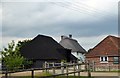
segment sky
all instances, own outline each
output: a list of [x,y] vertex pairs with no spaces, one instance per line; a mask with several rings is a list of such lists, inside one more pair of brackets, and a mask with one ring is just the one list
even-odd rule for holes
[[76,39],[84,49],[88,50],[96,45],[103,39],[107,36],[110,35],[117,36],[118,34],[118,1],[120,0],[1,0],[0,7],[0,29],[1,27],[0,34],[0,50],[1,50],[5,47],[7,47],[7,44],[11,42],[13,40],[16,42],[20,40],[31,39],[32,39],[39,34],[44,35],[50,36],[54,38],[57,42],[60,42],[60,38],[62,34],[63,35],[69,36],[67,35],[72,34],[74,39]]

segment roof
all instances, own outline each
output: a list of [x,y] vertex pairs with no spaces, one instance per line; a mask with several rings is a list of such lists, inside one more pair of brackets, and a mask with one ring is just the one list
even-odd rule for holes
[[63,47],[58,43],[51,37],[42,35],[39,35],[36,37],[27,44],[21,48],[21,54],[25,57],[31,59],[39,59],[43,60],[41,59],[47,60],[45,59],[50,60],[50,59],[53,60],[62,60],[66,59],[68,51],[69,53],[72,52],[68,50]]
[[64,36],[63,37],[62,39],[59,43],[65,48],[73,50],[71,51],[74,52],[86,53],[85,49],[77,42],[77,40]]
[[117,37],[109,35],[110,36],[108,36],[104,39],[92,49],[90,49],[86,55],[86,57],[90,57],[99,56],[120,56],[119,54],[120,52],[117,50],[120,50],[120,45],[119,47],[120,43],[119,40],[120,42],[120,37]]

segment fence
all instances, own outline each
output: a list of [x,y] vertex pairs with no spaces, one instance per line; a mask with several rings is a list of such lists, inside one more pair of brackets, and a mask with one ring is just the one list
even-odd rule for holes
[[120,71],[119,66],[109,65],[92,65],[94,66],[90,66],[91,71],[119,71],[119,69]]
[[[83,64],[79,63],[68,64],[66,63],[67,64],[61,63],[61,65],[59,66],[55,66],[55,63],[52,63],[53,66],[50,67],[49,65],[51,64],[48,64],[46,61],[44,66],[46,67],[42,68],[36,68],[35,70],[35,68],[23,70],[15,71],[14,72],[8,71],[4,71],[3,73],[5,74],[5,78],[9,78],[8,74],[10,73],[14,73],[21,72],[30,71],[31,73],[31,78],[34,78],[35,76],[35,71],[38,70],[42,70],[42,71],[51,73],[53,75],[47,76],[42,76],[39,78],[46,78],[50,77],[54,78],[58,76],[64,75],[68,78],[69,73],[70,74],[73,74],[75,77],[77,72],[79,77],[80,77],[80,72],[82,72],[87,71],[88,73],[88,77],[91,77],[90,67],[88,63],[81,63]],[[85,66],[85,68],[83,69],[80,67]]]
[[[46,69],[45,72],[49,72],[53,74],[52,77],[63,75],[66,75],[67,78],[69,74],[74,74],[75,77],[77,72],[79,77],[80,77],[80,72],[88,71],[88,76],[91,77],[91,74],[89,70],[90,67],[88,63],[85,64],[85,63],[80,64],[82,63],[72,63],[74,64],[68,63],[62,63],[64,62],[58,63],[47,63],[46,61],[45,66],[45,68],[50,68],[51,64],[52,65],[52,69],[50,72],[50,69]],[[60,66],[54,66],[56,65],[62,65]],[[60,70],[57,69],[61,68],[60,69]],[[84,66],[84,67],[83,68],[83,66]],[[87,66],[87,67],[86,68],[86,66]],[[70,71],[71,71],[71,72],[70,73]],[[56,74],[56,72],[57,72],[57,73]]]
[[113,64],[104,64],[98,65],[93,62],[91,64],[89,61],[90,66],[90,70],[93,71],[119,71],[120,69],[119,70],[120,66],[120,65],[115,64],[117,65]]

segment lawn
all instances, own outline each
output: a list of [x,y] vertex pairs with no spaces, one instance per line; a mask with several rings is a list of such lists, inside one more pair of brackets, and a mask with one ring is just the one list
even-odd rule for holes
[[[73,77],[75,76],[70,76],[67,78],[94,78],[92,77],[88,77],[84,76],[78,77],[79,76]],[[17,76],[12,78],[31,78],[31,76],[18,76],[20,77]],[[66,76],[60,76],[58,77],[54,77],[57,78],[66,78]],[[39,76],[35,76],[34,78],[41,78]],[[4,78],[3,76],[2,78]]]
[[[78,77],[79,76],[73,77],[75,76],[70,76],[67,78],[94,78],[92,77],[88,77],[84,76]],[[58,78],[66,78],[66,76],[58,76],[60,77],[55,77]]]

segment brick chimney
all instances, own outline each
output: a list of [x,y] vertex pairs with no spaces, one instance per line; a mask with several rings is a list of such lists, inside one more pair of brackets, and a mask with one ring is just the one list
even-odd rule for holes
[[61,40],[65,39],[64,38],[63,34],[61,37]]
[[72,34],[69,34],[69,38],[72,38]]
[[62,41],[64,39],[69,37],[66,36],[62,35],[61,38]]

